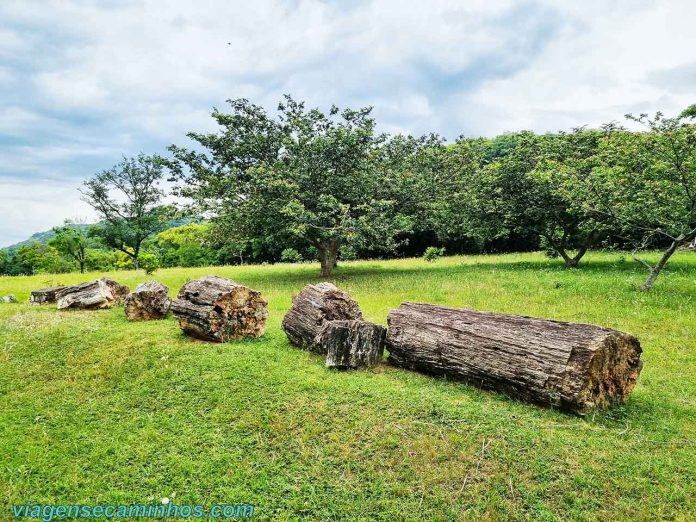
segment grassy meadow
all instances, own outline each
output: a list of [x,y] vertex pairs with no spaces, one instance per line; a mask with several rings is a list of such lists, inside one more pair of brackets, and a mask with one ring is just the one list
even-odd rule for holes
[[103,275],[94,273],[0,278],[0,295],[15,293],[22,303],[0,305],[0,520],[11,519],[10,503],[140,503],[167,497],[180,504],[252,503],[258,520],[696,520],[696,253],[678,253],[649,294],[636,290],[647,275],[642,267],[618,254],[591,253],[580,270],[568,270],[539,254],[450,257],[430,263],[415,259],[340,263],[331,280],[358,300],[368,320],[385,324],[388,310],[407,300],[600,324],[635,334],[643,346],[644,367],[633,395],[624,406],[583,418],[518,402],[499,394],[382,365],[371,371],[348,373],[326,370],[322,358],[290,346],[279,326],[295,292],[318,279],[318,264],[167,269],[148,276],[141,272],[113,272],[109,276],[131,287],[151,278],[168,284],[172,296],[185,281],[207,274],[225,276],[261,290],[269,304],[270,317],[264,338],[218,345],[184,338],[172,316],[162,321],[128,323],[120,306],[107,311],[57,312],[54,306],[33,307],[26,303],[31,290],[44,286],[74,283]]

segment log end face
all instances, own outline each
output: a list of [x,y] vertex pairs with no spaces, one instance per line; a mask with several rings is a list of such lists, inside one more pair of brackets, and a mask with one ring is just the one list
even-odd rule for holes
[[387,329],[379,325],[360,320],[340,320],[327,322],[316,340],[326,353],[326,367],[344,370],[374,367],[382,360]]
[[597,409],[605,409],[616,404],[622,404],[627,400],[634,388],[642,368],[640,357],[642,350],[638,339],[632,335],[617,331],[613,331],[601,339],[590,361],[586,379],[573,401],[575,405],[574,409],[580,413],[585,413]]
[[127,295],[124,301],[124,311],[128,321],[156,320],[164,318],[169,311],[172,301],[169,297],[168,292],[168,288],[164,285],[155,281],[148,281],[137,286],[135,290]]

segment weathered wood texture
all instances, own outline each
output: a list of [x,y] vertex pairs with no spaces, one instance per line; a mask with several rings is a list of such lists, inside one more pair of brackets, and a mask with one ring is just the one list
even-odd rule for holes
[[337,320],[327,322],[318,337],[318,342],[326,354],[326,366],[331,368],[344,369],[353,369],[368,368],[376,365],[383,359],[384,345],[387,330],[383,326],[360,320]]
[[56,303],[57,299],[56,294],[59,290],[62,290],[66,286],[58,286],[54,287],[50,287],[44,288],[37,290],[31,292],[30,299],[30,303],[34,305],[40,305],[45,304]]
[[17,297],[13,294],[9,294],[4,296],[0,297],[0,303],[18,303],[18,301]]
[[128,287],[124,286],[109,278],[104,277],[98,280],[65,287],[57,291],[55,295],[57,299],[57,307],[59,310],[68,309],[98,309],[109,308],[115,304],[121,303],[129,291]]
[[588,324],[563,322],[406,302],[389,313],[387,341],[390,362],[397,366],[432,374],[449,376],[484,388],[502,391],[514,398],[582,413],[625,401],[634,387],[642,366],[640,359],[641,348],[637,339],[629,334]]
[[256,337],[264,335],[267,315],[267,304],[259,292],[230,280],[215,276],[207,276],[185,284],[179,291],[177,297],[172,303],[171,308],[185,334],[199,339],[218,342],[222,342],[247,337]]
[[329,282],[323,282],[318,284],[305,286],[300,293],[294,296],[292,306],[284,318],[281,326],[290,341],[293,345],[309,349],[318,353],[326,353],[319,343],[317,337],[321,332],[326,321],[358,319],[363,319],[358,303],[347,294]]
[[155,320],[163,318],[167,315],[172,301],[168,294],[168,287],[156,281],[148,281],[138,285],[135,290],[127,295],[124,302],[124,313],[129,321]]

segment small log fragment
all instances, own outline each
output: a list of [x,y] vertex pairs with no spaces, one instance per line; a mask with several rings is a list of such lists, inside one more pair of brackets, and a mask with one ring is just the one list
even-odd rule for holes
[[109,278],[104,278],[94,281],[82,283],[62,288],[55,293],[57,300],[57,307],[59,310],[70,309],[100,309],[109,308],[116,304],[120,303],[128,292],[128,287],[124,286]]
[[126,297],[130,292],[128,287],[119,283],[114,280],[107,277],[104,277],[100,279],[108,286],[111,291],[113,297],[118,304],[123,303]]
[[33,305],[38,305],[56,303],[57,299],[56,294],[59,290],[62,290],[66,286],[56,286],[54,287],[50,287],[44,288],[37,290],[31,292],[30,299],[30,303]]
[[642,367],[640,343],[633,335],[589,324],[564,322],[406,302],[389,313],[387,341],[390,362],[397,366],[466,381],[474,385],[507,393],[510,397],[580,413],[624,402],[633,389]]
[[321,332],[326,321],[359,319],[363,318],[358,303],[349,295],[327,281],[318,284],[305,286],[300,293],[294,296],[292,306],[283,319],[281,326],[291,343],[296,346],[306,348],[318,353],[327,354],[316,338]]
[[9,294],[4,296],[0,297],[0,303],[18,303],[18,301],[17,297],[13,294]]
[[215,276],[208,276],[186,283],[179,291],[177,297],[172,303],[171,308],[185,334],[199,339],[217,342],[225,342],[246,337],[258,337],[264,334],[267,315],[267,303],[257,291],[228,279]]
[[318,341],[326,355],[326,366],[331,368],[344,369],[353,369],[368,368],[376,365],[382,360],[384,349],[384,343],[387,330],[383,326],[360,320],[338,320],[327,322],[318,337]]
[[168,294],[168,287],[156,281],[148,281],[138,285],[135,290],[127,295],[124,302],[124,309],[127,319],[131,321],[152,320],[162,319],[166,316],[170,308],[172,301]]

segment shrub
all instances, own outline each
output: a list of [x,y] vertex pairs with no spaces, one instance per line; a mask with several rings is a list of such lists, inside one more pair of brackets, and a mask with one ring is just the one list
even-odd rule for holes
[[281,254],[281,261],[289,263],[298,263],[303,261],[303,257],[296,249],[292,248],[285,248]]
[[422,258],[426,261],[431,262],[435,261],[444,255],[445,251],[445,247],[439,247],[441,248],[431,246],[426,248],[423,254]]
[[153,274],[160,266],[158,258],[154,254],[150,253],[141,253],[138,260],[139,267],[143,269],[147,275]]

